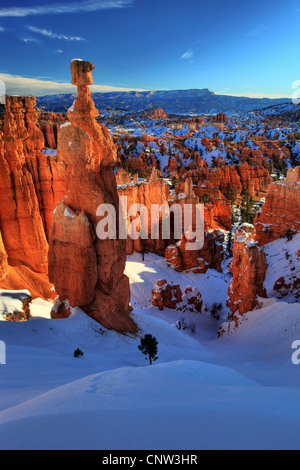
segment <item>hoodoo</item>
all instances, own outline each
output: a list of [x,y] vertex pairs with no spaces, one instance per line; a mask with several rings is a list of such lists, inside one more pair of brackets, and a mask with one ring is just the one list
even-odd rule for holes
[[71,62],[72,84],[78,86],[78,97],[67,115],[70,122],[59,128],[57,154],[59,159],[66,164],[65,178],[66,188],[66,196],[56,209],[50,236],[49,263],[49,277],[60,297],[52,313],[53,317],[68,316],[71,311],[65,306],[80,307],[90,316],[107,328],[124,333],[136,333],[137,327],[130,315],[130,294],[129,279],[124,275],[126,259],[126,240],[113,239],[99,240],[96,235],[96,228],[100,218],[95,215],[100,204],[111,204],[119,214],[119,203],[114,168],[117,156],[117,151],[112,138],[106,128],[98,124],[95,119],[98,113],[91,98],[89,86],[93,83],[92,72],[95,66],[91,63],[77,59]]

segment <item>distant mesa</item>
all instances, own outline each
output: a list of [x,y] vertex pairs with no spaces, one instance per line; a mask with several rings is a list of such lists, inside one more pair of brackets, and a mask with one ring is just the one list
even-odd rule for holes
[[[154,109],[161,108],[167,114],[205,114],[216,115],[222,113],[231,114],[241,114],[251,112],[273,106],[283,104],[291,104],[291,100],[282,98],[278,99],[240,97],[225,95],[216,95],[208,89],[192,89],[190,90],[150,91],[138,92],[124,92],[92,93],[93,100],[97,109],[103,111],[118,110],[133,114],[146,110],[150,111]],[[56,95],[41,97],[37,99],[37,106],[47,111],[56,112],[66,112],[71,106],[74,100],[74,96],[70,94],[68,95]]]

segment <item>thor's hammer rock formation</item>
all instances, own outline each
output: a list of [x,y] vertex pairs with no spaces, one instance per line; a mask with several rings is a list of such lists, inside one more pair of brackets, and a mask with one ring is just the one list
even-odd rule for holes
[[113,140],[106,128],[98,124],[95,119],[99,115],[91,98],[89,86],[93,83],[92,72],[95,66],[91,63],[77,59],[71,62],[72,84],[78,86],[78,96],[68,114],[69,123],[62,125],[59,130],[57,155],[66,165],[65,177],[66,187],[66,197],[57,206],[50,235],[49,262],[49,277],[59,295],[59,299],[52,312],[54,319],[70,315],[68,305],[81,308],[89,315],[105,327],[123,333],[136,333],[137,327],[130,315],[130,294],[129,279],[124,275],[126,260],[126,240],[110,239],[100,240],[96,234],[99,218],[96,214],[99,205],[106,204],[115,207],[118,225],[119,203],[114,169],[117,153]]

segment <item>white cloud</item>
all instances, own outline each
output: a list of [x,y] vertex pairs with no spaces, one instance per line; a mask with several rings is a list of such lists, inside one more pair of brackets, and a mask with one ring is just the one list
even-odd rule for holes
[[0,26],[0,33],[8,31],[7,28]]
[[[59,83],[54,81],[37,79],[38,78],[30,78],[4,73],[0,73],[0,81],[4,82],[6,86],[6,92],[10,95],[18,95],[25,96],[30,95],[39,96],[68,93],[76,93],[77,91],[76,87],[68,83]],[[101,85],[93,85],[90,87],[92,92],[99,92],[130,91],[144,91],[144,90],[121,87],[116,87]]]
[[33,33],[35,33],[51,39],[63,40],[70,41],[84,41],[84,38],[74,36],[70,36],[63,34],[59,34],[55,33],[50,30],[43,29],[33,26],[29,26],[28,25],[27,30]]
[[194,53],[192,49],[190,49],[184,53],[181,57],[181,59],[186,60],[192,60],[194,56]]
[[0,17],[22,17],[42,15],[67,14],[70,13],[93,12],[102,10],[113,9],[117,9],[129,7],[133,5],[133,0],[87,0],[79,2],[73,2],[57,3],[33,6],[15,7],[0,8]]
[[22,37],[20,38],[23,42],[28,43],[39,43],[41,42],[37,39],[33,38],[26,38]]
[[54,52],[58,54],[62,54],[63,52],[63,50],[61,49],[56,49]]

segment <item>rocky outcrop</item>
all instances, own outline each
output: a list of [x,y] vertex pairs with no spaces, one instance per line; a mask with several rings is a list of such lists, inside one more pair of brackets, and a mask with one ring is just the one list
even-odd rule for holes
[[262,249],[258,247],[255,241],[255,229],[253,225],[247,224],[243,224],[237,229],[233,249],[233,260],[230,269],[233,276],[229,288],[228,306],[232,313],[233,320],[237,317],[255,309],[259,304],[259,297],[267,297],[264,285],[267,267],[265,254]]
[[197,274],[206,273],[208,269],[215,269],[221,272],[222,270],[222,263],[224,259],[224,250],[223,246],[224,240],[224,233],[216,230],[212,230],[205,232],[203,249],[197,250],[188,250],[187,247],[190,241],[186,239],[185,235],[183,235],[181,241],[168,247],[165,252],[165,257],[168,265],[178,272],[189,270]]
[[170,284],[165,280],[159,280],[152,290],[152,305],[158,307],[161,311],[167,308],[174,310],[180,311],[184,313],[186,312],[193,313],[197,314],[202,312],[203,303],[201,294],[197,288],[192,288],[189,286],[187,286],[183,295],[179,284],[175,285],[171,282]]
[[138,114],[138,116],[145,118],[147,118],[153,120],[159,120],[166,119],[168,118],[168,114],[164,112],[164,111],[162,108],[158,107],[159,108],[154,108],[147,110],[144,111]]
[[159,308],[159,310],[163,310],[164,308],[168,308],[174,310],[176,309],[178,305],[182,302],[182,292],[179,284],[175,285],[173,283],[169,284],[166,280],[159,280],[152,290],[152,305],[153,305]]
[[131,183],[131,179],[129,174],[122,168],[119,168],[117,172],[116,173],[116,180],[118,187],[119,185],[123,185],[130,184]]
[[229,121],[229,120],[228,116],[224,113],[220,113],[218,114],[214,116],[213,115],[212,121],[218,123],[228,123]]
[[19,323],[24,322],[29,320],[31,316],[30,305],[32,301],[32,297],[28,295],[28,296],[23,297],[21,310],[16,310],[9,312],[4,316],[5,320]]
[[271,185],[266,196],[265,202],[261,210],[257,215],[255,222],[256,233],[256,238],[261,246],[286,235],[289,230],[292,233],[300,232],[300,167],[289,169],[286,179],[282,182],[277,182]]
[[[98,225],[104,217],[97,217],[97,208],[103,204],[108,204],[116,210],[118,224],[119,204],[116,181],[113,168],[117,159],[117,150],[107,129],[96,122],[95,118],[98,114],[90,95],[89,85],[93,84],[92,73],[94,66],[90,62],[75,60],[71,62],[72,83],[78,87],[78,97],[68,115],[69,123],[60,128],[58,139],[58,159],[67,165],[65,173],[66,194],[63,203],[59,204],[55,212],[50,237],[49,260],[49,279],[55,286],[60,303],[68,301],[71,307],[81,307],[87,314],[107,328],[123,333],[136,333],[137,327],[130,315],[130,295],[129,280],[124,274],[126,259],[126,240],[119,239],[117,232],[115,239],[99,233]],[[53,315],[57,318],[58,309],[54,308]]]

